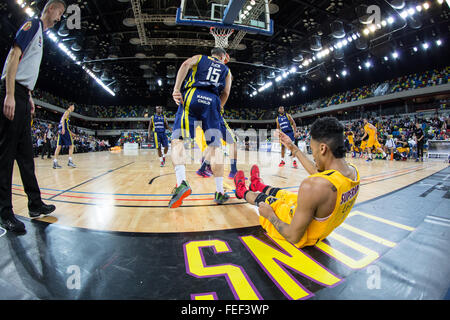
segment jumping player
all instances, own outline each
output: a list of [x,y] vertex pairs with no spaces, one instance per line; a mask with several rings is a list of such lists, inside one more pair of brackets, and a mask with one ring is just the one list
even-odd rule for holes
[[[291,115],[285,113],[284,106],[280,106],[278,110],[279,115],[276,120],[277,124],[277,129],[281,131],[285,134],[294,142],[296,137],[298,136],[297,129],[295,122],[291,116]],[[281,161],[279,167],[285,167],[285,147],[283,144],[281,147]],[[297,169],[298,167],[295,157],[293,160],[293,167]]]
[[251,169],[250,190],[246,188],[244,172],[239,170],[235,177],[236,193],[237,198],[242,199],[258,207],[260,224],[272,238],[285,239],[300,248],[314,245],[325,238],[346,219],[356,200],[359,192],[360,178],[358,171],[353,165],[347,164],[345,160],[344,127],[336,118],[327,117],[319,119],[311,126],[311,146],[314,163],[296,147],[289,136],[278,131],[281,143],[287,147],[299,160],[310,176],[301,183],[298,193],[294,193],[264,185],[260,176],[259,169],[255,164]]
[[[168,151],[168,139],[166,133],[166,129],[171,131],[171,128],[170,128],[163,112],[163,106],[156,106],[156,113],[151,118],[148,130],[149,137],[152,131],[155,142],[155,146],[158,151],[160,162],[160,166],[163,167],[165,166],[165,157]],[[162,151],[162,147],[164,147],[164,154]]]
[[[180,206],[185,198],[191,194],[191,189],[186,180],[183,138],[195,138],[195,122],[200,120],[207,144],[211,149],[211,165],[216,184],[215,203],[224,204],[230,197],[224,193],[223,182],[223,153],[221,147],[221,138],[220,125],[221,117],[220,112],[226,103],[230,94],[232,79],[230,70],[224,63],[227,57],[226,51],[222,48],[212,48],[211,56],[199,55],[194,56],[184,61],[178,72],[173,92],[173,98],[178,106],[178,110],[175,119],[172,138],[172,159],[175,169],[177,184],[169,204],[169,208],[176,208]],[[185,78],[183,89],[181,86]]]
[[59,129],[58,134],[57,146],[55,151],[53,165],[53,169],[57,169],[62,167],[58,164],[57,158],[61,150],[61,146],[69,146],[69,151],[68,166],[73,167],[71,168],[76,168],[76,166],[73,162],[72,158],[74,149],[73,139],[71,131],[69,129],[69,121],[70,113],[74,112],[75,107],[72,103],[64,113],[60,121],[58,128]]

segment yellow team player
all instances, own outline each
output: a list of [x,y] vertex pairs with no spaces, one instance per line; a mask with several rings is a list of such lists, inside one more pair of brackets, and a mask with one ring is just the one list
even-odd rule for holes
[[402,156],[403,160],[406,160],[408,155],[410,152],[409,144],[407,138],[406,139],[405,135],[401,135],[400,139],[398,139],[397,144],[397,150]]
[[352,131],[350,129],[346,134],[350,147],[350,151],[352,152],[352,157],[355,158],[356,154],[357,150],[356,152],[357,147],[356,147],[354,139],[354,135]]
[[365,147],[367,147],[368,159],[365,161],[371,161],[373,160],[372,155],[372,148],[373,148],[377,151],[383,154],[383,159],[386,159],[386,153],[382,149],[381,145],[378,141],[377,136],[377,129],[375,126],[368,122],[368,119],[364,119],[364,128],[365,136],[364,134],[362,141],[368,135],[367,144]]
[[278,130],[279,139],[299,160],[310,176],[303,181],[297,193],[290,192],[264,185],[261,180],[258,167],[254,165],[251,170],[251,182],[249,190],[245,184],[245,176],[243,171],[239,171],[235,177],[236,193],[237,198],[244,199],[251,204],[256,205],[260,216],[259,220],[262,227],[274,238],[287,240],[299,248],[314,245],[325,238],[347,218],[359,194],[360,176],[355,166],[347,164],[345,160],[344,128],[336,118],[327,117],[316,120],[311,129],[311,148],[315,163],[299,150],[287,135]]

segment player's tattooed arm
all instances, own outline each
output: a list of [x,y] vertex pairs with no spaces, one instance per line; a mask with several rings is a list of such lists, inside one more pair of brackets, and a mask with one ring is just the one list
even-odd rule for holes
[[259,211],[260,215],[269,220],[276,229],[283,237],[287,238],[288,233],[289,225],[278,218],[278,217],[274,211],[271,206],[266,203],[263,202],[259,204]]
[[290,225],[282,221],[274,214],[272,214],[269,220],[279,233],[283,235],[288,227]]

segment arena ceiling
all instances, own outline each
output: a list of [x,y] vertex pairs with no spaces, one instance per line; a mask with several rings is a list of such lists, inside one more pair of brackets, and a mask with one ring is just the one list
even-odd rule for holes
[[[230,105],[262,106],[280,103],[291,105],[305,102],[340,91],[447,64],[448,60],[449,8],[445,1],[408,1],[404,10],[397,10],[385,0],[274,0],[270,2],[271,17],[275,23],[273,36],[246,34],[236,50],[228,50],[233,60],[230,64],[234,78]],[[201,44],[214,40],[206,27],[181,26],[174,24],[176,10],[180,4],[180,0],[140,0],[142,12],[154,18],[152,22],[145,23],[145,33],[150,42],[142,46],[132,6],[132,0],[65,0],[69,4],[77,4],[81,9],[81,30],[65,30],[59,23],[54,29],[60,40],[69,48],[80,63],[76,64],[53,43],[49,39],[45,39],[45,55],[42,63],[38,87],[76,102],[115,105],[136,103],[150,105],[169,103],[176,72],[185,58],[198,54],[209,54],[211,48]],[[1,57],[5,59],[15,33],[27,16],[16,0],[8,0],[0,4]],[[392,17],[396,20],[367,35],[362,32],[368,26],[361,23],[364,19],[363,8],[374,4],[380,7],[383,20]],[[340,50],[336,50],[319,61],[313,61],[309,66],[299,67],[316,53],[318,47],[326,48],[359,33],[360,37]],[[84,66],[94,71],[97,76],[117,94],[113,97],[99,86],[80,66]],[[430,9],[423,9],[401,19],[401,12],[421,6],[426,2]],[[255,97],[248,96],[266,82],[271,81],[275,84]],[[24,1],[39,13],[46,0]],[[298,67],[296,71],[282,81],[275,83],[274,79],[294,67]],[[290,91],[295,93],[288,102],[281,97]],[[342,27],[332,25],[336,21],[342,21]],[[423,46],[424,42],[430,44],[426,51]],[[200,3],[214,0],[195,0]],[[388,1],[394,5],[400,1]],[[394,52],[398,53],[398,59],[393,56]]]

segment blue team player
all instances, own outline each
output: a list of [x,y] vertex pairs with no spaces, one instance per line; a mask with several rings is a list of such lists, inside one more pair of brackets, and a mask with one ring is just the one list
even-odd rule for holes
[[[290,114],[285,113],[284,107],[280,106],[278,110],[279,115],[276,120],[277,124],[277,129],[281,131],[287,135],[294,143],[297,136],[297,130],[295,122]],[[285,146],[281,144],[281,161],[278,167],[285,167]],[[298,165],[294,157],[293,163],[293,167],[297,169]]]
[[62,167],[58,163],[58,157],[61,150],[62,146],[66,146],[69,148],[68,153],[69,151],[68,166],[73,168],[77,168],[73,161],[72,157],[74,152],[74,146],[72,133],[69,128],[69,121],[70,113],[74,112],[75,107],[72,103],[67,109],[64,113],[60,121],[58,128],[58,136],[57,145],[54,156],[53,167],[54,169],[58,169]]
[[178,72],[173,92],[173,98],[178,106],[178,110],[175,119],[172,138],[172,159],[176,174],[177,184],[169,204],[169,208],[176,208],[181,206],[183,199],[190,195],[192,191],[186,179],[183,139],[194,139],[195,133],[195,125],[200,124],[205,135],[206,143],[211,153],[211,166],[215,179],[216,187],[215,200],[216,204],[224,204],[230,197],[225,194],[223,186],[224,163],[221,145],[221,111],[228,99],[231,90],[232,76],[230,70],[225,64],[227,53],[223,48],[212,48],[211,56],[199,55],[194,56],[184,61]]
[[[163,167],[165,166],[165,158],[167,154],[168,150],[168,139],[166,134],[166,130],[172,130],[169,126],[166,118],[163,112],[163,106],[156,106],[156,113],[151,118],[148,131],[149,137],[152,133],[154,138],[155,143],[155,147],[158,151],[158,153],[160,160],[160,166]],[[162,147],[164,147],[164,152],[162,152]]]

